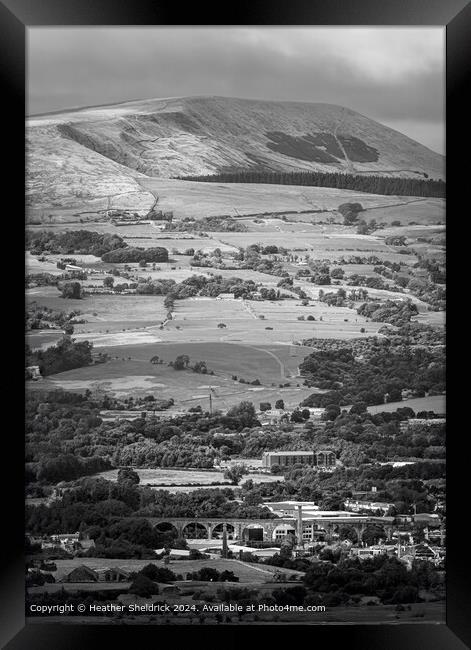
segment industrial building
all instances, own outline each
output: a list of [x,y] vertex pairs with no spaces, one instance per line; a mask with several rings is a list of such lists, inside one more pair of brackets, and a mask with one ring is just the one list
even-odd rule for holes
[[274,466],[285,467],[301,464],[307,465],[319,468],[334,468],[336,461],[335,452],[322,450],[317,452],[311,451],[291,451],[269,452],[265,452],[262,457],[262,468],[269,470]]

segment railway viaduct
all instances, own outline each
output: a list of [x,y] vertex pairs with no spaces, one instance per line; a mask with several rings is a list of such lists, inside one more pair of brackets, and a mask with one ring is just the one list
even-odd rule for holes
[[[175,530],[179,537],[191,538],[196,537],[210,539],[217,538],[226,528],[229,539],[238,540],[249,539],[249,529],[261,529],[263,533],[263,541],[273,541],[275,537],[275,531],[280,528],[284,530],[288,527],[295,530],[297,540],[301,540],[299,521],[296,517],[282,517],[262,519],[222,518],[198,518],[148,517],[147,521],[154,527],[163,532]],[[306,542],[306,535],[313,539],[315,532],[323,534],[326,540],[332,540],[332,535],[344,527],[352,528],[356,532],[357,538],[361,541],[363,534],[368,526],[372,525],[381,526],[390,540],[393,529],[394,517],[360,516],[335,516],[329,517],[302,517],[302,536]]]

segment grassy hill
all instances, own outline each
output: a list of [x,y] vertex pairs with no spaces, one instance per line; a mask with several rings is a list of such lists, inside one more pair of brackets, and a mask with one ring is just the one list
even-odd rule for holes
[[117,105],[82,109],[31,117],[27,121],[27,204],[34,209],[75,208],[84,212],[117,207],[145,212],[155,203],[154,195],[139,183],[148,178],[167,179],[178,176],[212,174],[233,169],[250,168],[283,171],[311,170],[324,172],[379,173],[417,177],[426,173],[430,178],[444,178],[444,158],[400,133],[349,109],[329,104],[313,103],[262,101],[219,97],[188,97],[135,101]]

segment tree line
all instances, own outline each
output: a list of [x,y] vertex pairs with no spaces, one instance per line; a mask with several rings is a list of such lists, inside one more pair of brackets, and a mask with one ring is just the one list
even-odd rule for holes
[[327,173],[311,171],[299,172],[278,172],[259,170],[241,170],[239,171],[225,172],[213,175],[202,175],[180,176],[179,180],[206,182],[249,183],[327,187],[339,189],[351,190],[374,194],[408,196],[431,197],[437,197],[444,198],[446,194],[446,183],[442,180],[407,178],[401,178],[368,174],[355,174],[331,172]]

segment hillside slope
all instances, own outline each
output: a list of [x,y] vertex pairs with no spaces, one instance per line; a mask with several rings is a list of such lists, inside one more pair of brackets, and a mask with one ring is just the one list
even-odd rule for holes
[[130,207],[141,213],[153,205],[154,197],[140,187],[139,180],[148,177],[171,178],[178,176],[215,173],[226,170],[254,167],[278,171],[314,170],[413,176],[417,178],[426,173],[431,178],[444,178],[444,158],[400,133],[349,109],[328,104],[264,101],[217,97],[188,97],[136,101],[112,106],[87,108],[28,118],[27,123],[27,204],[32,207],[88,206],[92,209],[112,207]]

